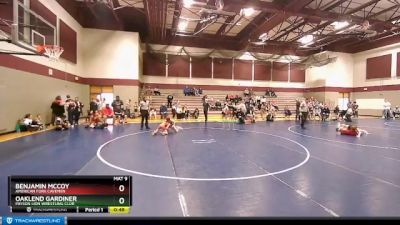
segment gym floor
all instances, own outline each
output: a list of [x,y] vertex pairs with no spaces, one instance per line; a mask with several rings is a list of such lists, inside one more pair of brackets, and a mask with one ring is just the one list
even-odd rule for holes
[[[240,125],[232,123],[180,123],[184,130],[176,134],[151,136],[151,131],[139,131],[139,124],[132,124],[110,127],[105,130],[93,130],[80,127],[60,132],[50,131],[6,141],[0,143],[0,190],[7,190],[7,175],[115,175],[128,174],[133,177],[133,204],[130,216],[170,216],[174,217],[191,216],[224,217],[228,216],[265,217],[370,217],[400,216],[400,143],[398,139],[400,132],[400,121],[384,121],[380,119],[361,119],[352,123],[369,132],[367,136],[355,137],[337,135],[335,130],[337,123],[308,122],[305,130],[301,129],[295,121],[271,122],[258,122],[253,125]],[[0,215],[9,215],[7,191],[1,191],[0,196]],[[153,130],[156,124],[150,124]]]

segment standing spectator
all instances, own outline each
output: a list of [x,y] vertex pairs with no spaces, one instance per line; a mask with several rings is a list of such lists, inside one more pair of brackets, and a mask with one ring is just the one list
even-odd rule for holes
[[322,121],[326,121],[329,117],[330,113],[330,110],[327,104],[325,104],[321,111],[321,117]]
[[67,114],[68,121],[72,128],[73,126],[74,128],[74,124],[77,105],[76,105],[75,101],[72,100],[68,94],[66,102],[67,112],[68,116]]
[[106,100],[104,97],[100,103],[100,109],[101,109],[105,108],[107,103],[106,104]]
[[384,103],[384,113],[383,118],[388,119],[386,120],[390,119],[391,115],[390,117],[391,112],[390,114],[391,107],[391,103],[390,102],[386,100]]
[[123,103],[122,99],[121,101],[119,96],[116,96],[116,98],[112,103],[112,107],[115,115],[119,120],[123,115]]
[[150,129],[149,125],[148,127],[149,111],[149,106],[150,104],[149,99],[148,101],[146,97],[143,97],[142,101],[140,102],[140,106],[141,120],[141,128],[139,129],[143,130],[144,120],[145,122],[146,129]]
[[205,118],[205,122],[209,121],[208,120],[208,113],[210,106],[207,100],[205,100],[205,102],[203,104],[203,110]]
[[95,99],[93,97],[90,103],[89,108],[90,112],[95,112],[99,110],[98,99]]
[[84,105],[82,102],[80,102],[78,97],[75,97],[75,105],[76,105],[74,113],[74,121],[75,125],[79,125],[79,120],[82,113],[82,112]]
[[57,96],[54,101],[53,101],[51,105],[52,113],[52,118],[51,123],[54,124],[55,122],[56,117],[63,117],[65,112],[65,110],[64,106],[62,102],[61,96]]
[[172,96],[174,95],[169,94],[167,97],[168,105],[167,106],[168,108],[172,108],[172,102],[174,97]]
[[301,116],[301,128],[304,129],[305,129],[304,125],[308,116],[308,112],[309,108],[307,103],[306,100],[303,100],[300,105],[299,112],[300,110]]
[[353,108],[353,112],[354,118],[358,118],[358,109],[359,107],[356,101],[354,101],[352,106]]

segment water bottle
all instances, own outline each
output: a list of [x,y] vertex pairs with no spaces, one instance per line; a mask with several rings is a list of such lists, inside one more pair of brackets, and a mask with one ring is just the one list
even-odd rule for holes
[[21,132],[19,120],[16,126],[16,132],[19,133]]

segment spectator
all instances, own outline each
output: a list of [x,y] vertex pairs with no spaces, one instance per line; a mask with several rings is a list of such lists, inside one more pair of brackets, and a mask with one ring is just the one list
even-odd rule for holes
[[98,99],[92,98],[92,99],[89,106],[89,111],[95,112],[99,110]]
[[353,111],[351,107],[349,108],[348,108],[345,114],[344,119],[346,122],[352,122],[352,118],[351,120],[353,113]]
[[151,121],[152,118],[156,119],[157,115],[156,109],[154,108],[150,108],[149,114],[149,118]]
[[72,100],[68,94],[67,97],[66,104],[68,121],[71,126],[74,127],[75,116],[76,110],[77,105],[76,105],[75,101]]
[[284,111],[285,118],[289,118],[289,120],[291,115],[292,115],[291,111],[290,111],[288,106],[285,106]]
[[161,105],[160,108],[160,113],[161,119],[165,119],[168,115],[168,109],[165,103]]
[[114,114],[117,120],[118,121],[125,116],[123,112],[123,101],[119,99],[121,98],[118,96],[116,96],[116,99],[112,102],[112,106]]
[[197,108],[196,107],[192,114],[192,118],[193,117],[197,120],[199,116],[199,109]]
[[172,102],[174,97],[172,97],[174,96],[170,94],[167,96],[168,106],[166,107],[171,108],[172,108]]
[[66,130],[70,128],[70,125],[68,121],[65,116],[61,116],[63,117],[56,117],[55,122],[55,130],[58,131]]
[[386,100],[384,103],[384,105],[383,118],[385,118],[387,120],[391,118],[391,111],[390,113],[391,108],[391,104],[390,102]]
[[84,104],[81,102],[80,102],[78,97],[75,97],[75,101],[74,101],[76,106],[74,110],[74,125],[79,125],[79,120],[83,110]]
[[321,111],[321,117],[322,121],[327,121],[330,115],[330,110],[327,104],[326,103]]
[[54,124],[55,122],[56,117],[60,117],[60,118],[64,116],[65,112],[65,110],[64,106],[62,102],[61,96],[57,96],[54,101],[53,101],[51,105],[52,113],[52,118],[51,123]]
[[358,110],[359,106],[355,100],[352,105],[354,116],[356,118],[358,118]]
[[393,112],[393,117],[394,119],[398,117],[399,115],[400,117],[400,110],[399,106],[396,106],[394,111]]
[[250,95],[250,92],[247,87],[244,91],[244,96],[246,97]]
[[183,89],[183,92],[185,96],[189,96],[190,92],[189,94],[190,91],[188,86],[184,86],[186,87]]
[[106,105],[102,110],[103,115],[107,118],[113,118],[114,114],[112,109],[108,103]]
[[158,88],[159,87],[155,87],[153,91],[154,93],[154,95],[156,95],[160,96],[161,94]]
[[222,110],[222,102],[221,104],[220,100],[216,100],[215,105],[215,109],[219,111],[220,110]]
[[202,95],[203,93],[203,92],[202,88],[199,88],[198,91],[199,95]]

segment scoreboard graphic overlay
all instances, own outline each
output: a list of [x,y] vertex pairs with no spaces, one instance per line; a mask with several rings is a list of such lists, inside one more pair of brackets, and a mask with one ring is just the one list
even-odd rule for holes
[[115,213],[117,214],[128,213],[132,204],[132,199],[131,176],[122,175],[124,176],[9,176],[9,198],[8,200],[11,212],[19,213]]

